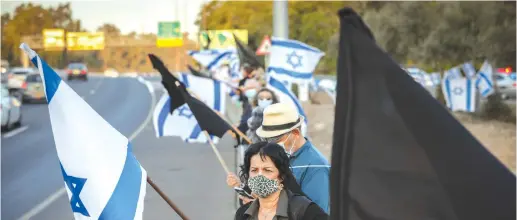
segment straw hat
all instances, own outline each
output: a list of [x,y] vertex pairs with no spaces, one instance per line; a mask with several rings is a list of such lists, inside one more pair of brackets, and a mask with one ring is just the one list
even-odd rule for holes
[[262,125],[256,131],[257,135],[262,138],[266,138],[275,137],[286,133],[300,126],[304,122],[304,117],[299,114],[295,106],[291,104],[281,103],[277,103],[266,107],[263,113],[263,120]]

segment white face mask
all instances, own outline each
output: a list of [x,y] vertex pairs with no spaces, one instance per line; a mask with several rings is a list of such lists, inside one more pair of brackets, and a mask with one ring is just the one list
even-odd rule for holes
[[272,104],[272,99],[259,99],[258,102],[258,106],[262,107],[263,108],[264,108]]
[[258,92],[254,89],[250,89],[245,91],[245,95],[250,99],[253,99],[257,93]]
[[281,142],[277,143],[279,145],[283,147],[286,152],[287,156],[290,157],[292,156],[292,150],[295,144],[295,142],[294,140],[290,148],[289,149],[288,151],[285,145],[285,141],[286,143],[287,141],[291,135],[293,133],[289,133],[289,134],[285,140]]

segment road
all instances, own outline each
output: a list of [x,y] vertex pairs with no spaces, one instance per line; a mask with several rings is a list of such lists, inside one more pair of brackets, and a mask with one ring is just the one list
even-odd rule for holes
[[[132,136],[133,151],[142,165],[154,181],[190,219],[232,219],[235,211],[234,202],[234,193],[225,183],[226,176],[223,169],[219,164],[211,148],[206,144],[188,144],[175,137],[156,138],[151,121],[146,121],[156,101],[162,93],[162,87],[157,77],[148,77],[153,92],[135,78],[114,78],[93,77],[87,82],[75,81],[67,83],[113,126],[128,137]],[[22,108],[23,124],[21,128],[3,134],[1,140],[2,148],[1,173],[1,219],[14,220],[24,216],[31,216],[30,219],[45,220],[74,219],[66,193],[59,192],[64,190],[64,183],[61,175],[46,104],[24,104]],[[152,188],[148,185],[144,208],[144,219],[180,219]],[[229,166],[234,166],[234,151],[231,138],[225,137],[217,146]]]

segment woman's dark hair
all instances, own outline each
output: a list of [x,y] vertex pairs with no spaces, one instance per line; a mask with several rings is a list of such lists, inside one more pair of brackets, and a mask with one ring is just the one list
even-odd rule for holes
[[264,87],[265,88],[262,88],[258,91],[253,100],[253,104],[254,106],[258,106],[258,96],[260,93],[266,91],[264,92],[269,92],[272,96],[272,104],[275,104],[279,102],[277,97],[275,93],[273,93],[275,92],[269,89]]
[[244,160],[244,164],[241,166],[240,177],[241,182],[247,185],[247,183],[249,176],[251,157],[255,155],[259,154],[262,160],[265,160],[265,156],[269,157],[279,171],[279,178],[282,182],[284,189],[287,189],[296,194],[305,195],[302,191],[300,186],[298,185],[294,176],[290,168],[289,159],[284,149],[279,145],[275,143],[263,142],[259,142],[250,145],[245,153]]

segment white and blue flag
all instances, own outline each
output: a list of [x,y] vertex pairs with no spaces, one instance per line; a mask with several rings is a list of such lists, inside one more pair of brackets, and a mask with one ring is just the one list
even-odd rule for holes
[[444,77],[442,88],[448,108],[453,111],[475,112],[476,108],[476,88],[474,79],[464,78],[451,78]]
[[440,73],[431,73],[430,76],[431,76],[431,80],[433,84],[434,85],[436,86],[441,84],[441,77]]
[[108,123],[62,80],[54,70],[31,49],[25,44],[21,44],[20,48],[28,54],[33,64],[38,68],[43,80],[47,100],[54,139],[63,177],[71,208],[76,219],[142,219],[147,176],[146,172],[142,167],[131,151],[131,145],[126,137],[119,132]]
[[[170,136],[179,136],[185,141],[191,143],[207,143],[207,138],[203,133],[196,119],[187,104],[185,104],[174,110],[172,114],[169,113],[171,98],[165,91],[155,107],[153,121],[157,137]],[[180,73],[178,79],[191,91],[195,94],[194,96],[205,103],[206,105],[214,110],[219,112],[224,115],[225,109],[227,90],[228,87],[223,83],[219,81],[191,75],[190,74]],[[215,143],[219,140],[214,135],[212,139]]]
[[462,75],[459,67],[454,67],[450,69],[446,71],[445,70],[444,77],[442,78],[446,79],[444,78],[452,79],[463,78],[463,76]]
[[494,93],[493,70],[493,68],[491,64],[487,61],[485,61],[482,66],[477,75],[476,80],[476,86],[478,89],[482,97],[486,97]]
[[205,67],[210,71],[216,71],[220,68],[222,64],[227,63],[230,67],[230,74],[232,79],[241,78],[239,58],[237,52],[236,48],[230,48],[226,49],[216,49],[196,51],[189,51],[188,55]]
[[274,75],[277,80],[289,80],[295,82],[308,82],[313,76],[313,72],[324,53],[316,48],[295,40],[284,39],[273,37],[271,42],[270,55],[270,60],[267,72],[271,75]]
[[297,98],[285,85],[285,84],[280,81],[274,77],[269,75],[268,79],[267,88],[271,89],[276,95],[278,97],[279,101],[280,102],[285,103],[289,103],[294,105],[298,111],[298,113],[304,117],[305,124],[304,122],[302,125],[302,133],[305,137],[306,136],[307,128],[307,124],[308,122],[307,117],[302,107],[302,106]]
[[462,68],[464,73],[467,78],[474,78],[476,75],[476,71],[474,65],[473,66],[472,62],[467,62],[463,64],[462,63]]

